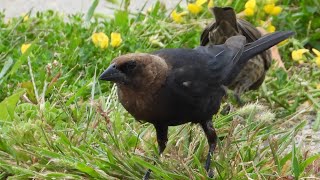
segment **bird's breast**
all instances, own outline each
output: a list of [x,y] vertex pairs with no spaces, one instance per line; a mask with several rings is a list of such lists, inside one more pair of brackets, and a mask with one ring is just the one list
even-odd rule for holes
[[135,119],[140,120],[147,121],[149,122],[153,120],[156,115],[155,109],[157,109],[156,94],[150,94],[146,92],[142,92],[136,91],[133,90],[128,88],[129,89],[118,88],[118,96],[119,100],[123,106]]

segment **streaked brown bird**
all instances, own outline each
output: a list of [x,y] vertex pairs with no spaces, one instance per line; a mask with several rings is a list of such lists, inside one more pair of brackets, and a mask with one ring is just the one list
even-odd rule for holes
[[[220,45],[214,45],[200,46],[194,49],[164,49],[151,53],[142,53],[122,55],[114,59],[110,65],[101,75],[99,79],[102,80],[111,81],[116,83],[119,100],[124,107],[135,119],[148,122],[153,124],[156,130],[159,151],[160,155],[166,147],[168,126],[175,126],[190,122],[199,123],[207,137],[209,145],[209,150],[204,168],[208,171],[210,167],[212,153],[216,147],[217,137],[212,121],[212,116],[218,112],[222,98],[225,94],[224,86],[228,86],[240,72],[249,59],[276,44],[286,39],[294,33],[290,32],[277,32],[256,40],[250,44],[246,44],[246,38],[243,36],[235,36],[228,38],[224,44]],[[143,179],[148,179],[152,171],[148,170]]]
[[[253,42],[258,39],[262,36],[258,29],[248,22],[242,19],[237,18],[234,10],[230,7],[215,7],[210,9],[215,16],[215,20],[205,28],[201,36],[200,41],[201,47],[209,44],[223,44],[230,37],[237,35],[242,35],[246,37],[247,43]],[[234,94],[238,104],[241,105],[243,104],[240,97],[245,91],[250,90],[255,90],[259,88],[263,82],[267,71],[271,65],[272,59],[270,50],[267,50],[251,58],[246,64],[238,75],[228,87],[230,89],[234,91]]]

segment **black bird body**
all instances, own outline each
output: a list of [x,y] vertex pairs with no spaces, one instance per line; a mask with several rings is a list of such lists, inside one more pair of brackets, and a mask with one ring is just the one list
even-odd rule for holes
[[[157,132],[157,139],[159,146],[159,152],[162,153],[166,146],[168,127],[183,124],[188,122],[199,123],[202,127],[207,137],[210,146],[205,168],[209,170],[211,155],[216,145],[217,137],[212,122],[212,116],[218,112],[222,99],[225,94],[224,86],[229,86],[242,69],[250,58],[291,36],[293,32],[278,32],[262,38],[250,44],[246,44],[246,38],[243,36],[236,36],[229,38],[223,45],[215,45],[201,46],[194,49],[164,49],[149,54],[145,53],[123,55],[114,59],[109,67],[100,77],[101,80],[113,81],[117,84],[119,100],[126,110],[135,117],[135,119],[149,122],[153,124]],[[149,176],[150,172],[149,170],[145,177]]]
[[[234,11],[231,7],[215,7],[211,9],[215,17],[215,21],[214,21],[206,27],[202,33],[200,40],[200,44],[203,46],[210,44],[222,44],[230,37],[237,35],[242,35],[246,37],[247,43],[250,43],[258,39],[262,36],[258,29],[248,22],[242,19],[236,18],[236,15]],[[238,75],[228,87],[230,89],[234,90],[235,95],[239,104],[241,104],[240,95],[248,90],[254,90],[259,88],[264,81],[266,72],[270,68],[272,59],[270,50],[266,50],[249,60]]]

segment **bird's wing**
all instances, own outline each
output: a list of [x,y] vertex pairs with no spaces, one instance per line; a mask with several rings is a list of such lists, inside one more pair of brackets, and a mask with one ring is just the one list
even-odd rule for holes
[[227,78],[223,80],[223,84],[227,86],[230,84],[242,69],[244,65],[248,62],[248,60],[260,53],[264,51],[277,44],[295,34],[291,31],[283,31],[285,32],[278,31],[280,32],[275,32],[271,34],[266,35],[251,43],[247,44],[244,48],[243,52],[240,57],[237,61],[237,63],[226,77]]
[[181,49],[161,50],[155,54],[166,60],[166,62],[170,68],[170,72],[167,78],[167,84],[174,92],[185,97],[191,97],[210,96],[210,92],[217,88],[221,88],[222,85],[228,86],[240,72],[249,59],[271,47],[293,35],[293,32],[277,32],[263,37],[247,45],[245,36],[231,36],[223,45],[214,45],[200,46],[192,50],[190,49]]
[[208,61],[208,65],[207,67],[209,70],[211,79],[214,79],[215,84],[216,83],[222,83],[231,72],[234,67],[237,63],[242,54],[244,47],[246,43],[246,39],[244,36],[238,35],[240,36],[233,36],[227,39],[225,43],[222,45],[213,45],[211,44],[205,47],[201,46],[197,48],[198,51],[209,54],[213,57]]
[[258,29],[248,22],[242,19],[238,19],[238,25],[239,29],[243,35],[247,38],[247,42],[249,43],[254,41],[260,38],[261,36],[261,34]]
[[225,44],[219,45],[201,46],[195,49],[175,49],[163,50],[153,53],[165,59],[167,63],[171,68],[167,78],[167,85],[175,92],[186,97],[195,97],[210,95],[213,89],[221,88],[222,82],[230,72],[238,59],[240,58],[246,41],[244,36],[235,36],[228,39]]
[[209,32],[213,30],[216,26],[216,23],[214,22],[212,23],[211,23],[207,26],[205,28],[202,33],[200,37],[200,45],[203,46],[207,45],[209,42]]

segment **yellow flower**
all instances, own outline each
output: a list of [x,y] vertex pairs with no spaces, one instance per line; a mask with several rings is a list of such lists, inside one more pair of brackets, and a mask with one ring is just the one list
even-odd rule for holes
[[109,39],[107,35],[106,35],[102,32],[98,33],[94,33],[91,38],[92,38],[92,42],[94,43],[96,47],[99,47],[103,49],[107,48],[109,44]]
[[247,9],[248,8],[255,9],[256,5],[256,0],[248,0],[245,4],[245,8]]
[[199,14],[197,13],[201,12],[202,8],[202,5],[208,1],[206,0],[196,0],[196,2],[194,3],[189,3],[188,6],[188,10],[193,14]]
[[198,14],[200,11],[201,13],[202,7],[198,5],[195,3],[189,3],[188,5],[188,9],[190,12],[190,13],[194,14]]
[[253,16],[255,11],[256,5],[256,1],[254,0],[248,0],[245,4],[245,8],[244,12],[245,16]]
[[120,33],[112,32],[111,35],[111,45],[112,47],[116,47],[120,46],[120,45],[122,41],[121,34]]
[[312,48],[312,51],[316,54],[317,58],[316,56],[315,61],[318,67],[320,68],[320,51],[316,50],[318,49]]
[[22,44],[21,49],[21,53],[24,54],[31,45],[30,43],[28,44]]
[[270,23],[268,27],[267,26],[267,31],[270,32],[270,33],[275,31],[276,30],[275,26],[274,26]]
[[28,14],[22,14],[23,18],[23,22],[26,22],[29,18]]
[[292,51],[291,55],[293,60],[296,61],[298,61],[302,59],[303,58],[303,54],[309,51],[308,49],[300,49]]
[[271,13],[275,5],[273,4],[268,4],[264,6],[264,11],[269,14]]
[[316,50],[318,49],[312,48],[312,51],[317,55],[315,56],[320,57],[320,51]]
[[272,4],[268,4],[264,6],[264,10],[267,14],[276,15],[280,14],[282,10],[283,9],[279,6],[275,6],[275,5],[273,2]]
[[181,23],[183,21],[183,17],[182,16],[186,14],[186,12],[178,13],[177,13],[175,9],[171,14],[171,18],[177,23]]
[[195,3],[196,5],[201,6],[208,1],[206,0],[197,0]]
[[282,12],[282,8],[279,6],[275,6],[272,12],[271,11],[271,15],[275,15],[275,16],[281,13]]
[[208,8],[210,8],[214,7],[214,1],[213,0],[209,0],[208,4]]
[[253,16],[254,14],[254,9],[252,8],[246,8],[244,11],[245,16]]
[[317,83],[316,88],[320,90],[320,84],[318,84]]

